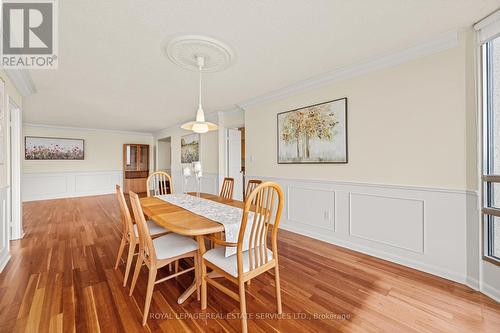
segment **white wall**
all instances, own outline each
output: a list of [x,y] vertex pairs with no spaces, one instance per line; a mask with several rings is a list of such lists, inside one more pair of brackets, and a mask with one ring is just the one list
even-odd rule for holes
[[170,172],[171,166],[171,144],[170,140],[166,141],[159,141],[161,140],[157,141],[157,169],[160,170]]
[[150,170],[153,170],[153,139],[151,134],[146,134],[71,128],[51,127],[28,124],[23,124],[23,136],[61,137],[66,138],[77,138],[85,140],[85,159],[80,161],[35,161],[22,159],[22,193],[23,201],[39,200],[56,198],[113,193],[115,184],[122,184],[123,172],[122,162],[123,156],[123,144],[128,143],[150,144]]
[[3,152],[4,159],[2,164],[0,164],[0,273],[10,258],[9,251],[10,225],[8,209],[10,205],[9,199],[10,191],[10,181],[9,177],[10,169],[10,129],[8,124],[9,116],[9,97],[16,103],[18,107],[22,108],[22,97],[11,81],[6,75],[4,71],[0,71],[0,79],[5,82],[5,95],[3,99],[0,103],[3,103],[3,108],[4,112],[3,116],[0,120],[0,126],[4,129],[2,145],[0,148]]
[[[457,45],[432,54],[316,89],[300,92],[247,109],[245,113],[247,164],[247,177],[274,180],[281,184],[285,193],[285,213],[281,227],[393,261],[463,283],[478,287],[478,240],[477,175],[475,142],[477,133],[475,120],[477,116],[470,92],[474,85],[468,84],[474,63],[469,59],[472,48],[471,33],[461,33]],[[349,163],[333,165],[277,165],[277,146],[276,115],[280,112],[343,97],[348,97],[348,139]],[[469,237],[468,229],[475,226],[475,234]]]

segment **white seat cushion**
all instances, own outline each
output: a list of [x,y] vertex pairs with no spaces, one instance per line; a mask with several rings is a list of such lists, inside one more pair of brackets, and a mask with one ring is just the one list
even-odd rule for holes
[[[147,220],[146,223],[149,230],[149,232],[151,236],[163,233],[170,231],[169,230],[160,226],[154,222],[150,220]],[[134,232],[136,237],[138,237],[138,228],[137,224],[134,224]]]
[[165,259],[174,257],[190,252],[194,251],[198,249],[198,243],[191,238],[180,235],[173,233],[165,235],[152,240],[155,248],[156,254],[158,259]]
[[[217,247],[206,252],[203,256],[203,258],[215,265],[221,269],[235,277],[237,277],[238,273],[237,266],[237,255],[232,255],[228,257],[225,256],[225,247]],[[243,261],[243,273],[247,272],[250,270],[248,250],[242,253]],[[273,258],[273,254],[271,250],[267,249],[268,260],[270,260]],[[252,257],[255,261],[255,256],[253,253]]]

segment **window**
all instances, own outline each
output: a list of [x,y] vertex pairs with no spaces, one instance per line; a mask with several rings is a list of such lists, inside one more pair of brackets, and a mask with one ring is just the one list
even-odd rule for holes
[[482,48],[483,58],[483,110],[484,114],[483,118],[484,122],[483,128],[484,140],[483,145],[484,149],[483,158],[483,189],[484,193],[483,200],[484,252],[485,258],[500,262],[500,36],[483,44]]

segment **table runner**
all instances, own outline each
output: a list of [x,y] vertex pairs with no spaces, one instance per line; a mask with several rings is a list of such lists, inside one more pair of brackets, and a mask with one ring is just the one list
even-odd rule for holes
[[[178,206],[191,212],[222,224],[225,230],[225,241],[234,243],[238,242],[239,233],[243,211],[242,209],[210,200],[183,193],[177,193],[171,194],[157,196],[159,199]],[[250,236],[254,213],[250,212],[248,216],[248,220],[245,232],[243,244],[243,251],[248,250],[248,240]],[[225,247],[225,257],[233,255],[237,252],[236,247]]]

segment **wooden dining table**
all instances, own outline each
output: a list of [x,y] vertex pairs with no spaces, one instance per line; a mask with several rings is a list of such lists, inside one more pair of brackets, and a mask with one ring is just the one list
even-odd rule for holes
[[[220,234],[225,230],[222,224],[191,212],[183,208],[167,202],[157,197],[145,197],[140,199],[141,204],[144,214],[151,220],[170,231],[181,235],[194,237],[197,241],[199,246],[199,250],[198,262],[194,262],[198,267],[193,282],[178,299],[178,303],[181,304],[195,292],[201,283],[201,266],[201,258],[206,251],[205,240],[204,236],[212,234]],[[222,198],[216,195],[201,193],[199,197],[242,209],[245,204],[241,201]],[[196,196],[196,193],[188,193],[188,194]]]

